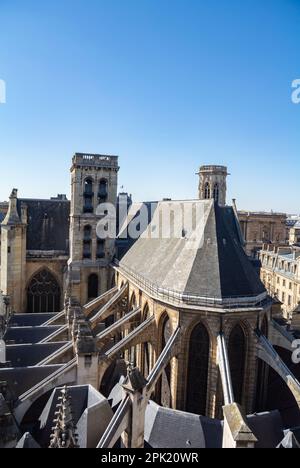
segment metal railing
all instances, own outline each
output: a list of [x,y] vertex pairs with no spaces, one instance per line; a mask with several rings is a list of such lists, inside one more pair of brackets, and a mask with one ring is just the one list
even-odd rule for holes
[[252,306],[259,307],[263,305],[267,298],[268,294],[266,291],[259,295],[238,296],[216,297],[205,296],[187,292],[183,293],[178,291],[160,287],[159,285],[152,282],[133,270],[120,263],[118,260],[114,260],[113,266],[120,269],[121,273],[124,273],[128,278],[134,282],[147,293],[152,296],[170,303],[195,306],[203,306],[225,308],[223,307],[232,309],[237,308],[244,308]]

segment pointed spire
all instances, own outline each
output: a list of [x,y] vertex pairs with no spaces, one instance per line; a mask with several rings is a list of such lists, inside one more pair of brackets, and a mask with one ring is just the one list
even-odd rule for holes
[[17,189],[13,189],[9,199],[9,206],[7,214],[2,224],[5,225],[11,225],[22,224],[18,211],[17,207],[18,195],[18,191]]
[[74,422],[71,403],[71,397],[68,390],[66,385],[62,390],[59,398],[58,399],[57,410],[55,414],[56,418],[54,421],[55,426],[52,429],[52,433],[50,443],[50,447],[55,449],[60,448],[79,448],[78,441],[78,436],[76,432],[77,428]]

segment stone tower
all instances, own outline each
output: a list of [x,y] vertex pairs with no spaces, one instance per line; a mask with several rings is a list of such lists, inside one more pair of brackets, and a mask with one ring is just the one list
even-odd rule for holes
[[26,281],[25,275],[26,273],[26,230],[27,228],[25,207],[21,204],[18,211],[18,193],[17,189],[13,189],[9,201],[9,206],[7,214],[1,226],[1,277],[0,288],[5,296],[10,296],[11,308],[13,312],[22,312],[24,305],[24,288],[23,286]]
[[214,199],[221,206],[226,206],[226,198],[227,184],[226,180],[228,175],[227,167],[214,165],[200,167],[199,178],[200,176],[199,187],[199,198],[202,200],[210,199]]
[[118,156],[107,156],[91,154],[75,154],[72,161],[71,174],[72,195],[71,202],[70,227],[69,291],[67,292],[83,304],[111,288],[112,274],[110,265],[115,253],[115,239],[99,239],[96,231],[98,222],[104,217],[98,213],[99,205],[106,203],[116,206],[117,198],[118,170]]

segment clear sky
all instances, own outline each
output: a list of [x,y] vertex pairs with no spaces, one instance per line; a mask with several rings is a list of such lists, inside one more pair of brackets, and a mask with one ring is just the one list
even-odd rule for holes
[[47,197],[61,193],[69,193],[71,156],[75,152],[90,152],[120,155],[120,168],[119,183],[138,200],[196,197],[198,181],[195,174],[200,164],[215,163],[228,165],[230,173],[228,199],[237,198],[239,208],[244,209],[300,212],[300,106],[291,102],[291,82],[300,77],[300,0],[9,0],[0,0],[0,79],[5,80],[7,88],[7,103],[0,106],[0,199],[7,199],[12,187],[19,188],[21,197]]

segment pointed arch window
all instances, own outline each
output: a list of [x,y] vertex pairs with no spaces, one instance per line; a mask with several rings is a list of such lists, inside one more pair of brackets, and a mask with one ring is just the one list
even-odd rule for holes
[[55,278],[50,271],[46,270],[42,270],[33,277],[28,287],[27,292],[27,309],[28,313],[44,313],[59,312],[61,303],[61,290],[59,285]]
[[97,259],[101,259],[105,258],[105,241],[101,239],[97,239]]
[[[171,363],[169,362],[162,374],[160,385],[160,394],[161,406],[169,408],[171,405]],[[170,319],[167,314],[164,319],[162,330],[162,351],[163,351],[172,335],[172,328]]]
[[268,338],[268,319],[267,315],[265,315],[262,322],[261,328],[261,332],[264,336]]
[[84,227],[83,244],[83,259],[91,259],[92,257],[92,230],[91,226],[86,226]]
[[219,185],[216,183],[214,186],[214,188],[213,197],[216,203],[220,202],[219,201]]
[[235,326],[230,335],[228,349],[229,359],[232,381],[234,395],[236,403],[242,404],[245,375],[246,346],[246,338],[242,327],[239,324]]
[[205,326],[200,322],[193,330],[190,338],[189,349],[188,374],[186,402],[186,409],[188,412],[205,416],[206,414],[207,396],[208,376],[209,360],[210,340],[208,332]]
[[99,295],[99,279],[97,274],[91,274],[88,279],[88,300],[91,300],[97,298]]
[[205,187],[204,194],[204,198],[207,200],[211,198],[211,193],[210,186],[209,182],[206,182]]
[[93,183],[92,179],[89,178],[85,180],[84,187],[84,213],[93,213],[94,209],[93,206],[94,198],[93,187]]
[[135,309],[137,308],[137,302],[135,293],[133,293],[131,298],[129,308],[129,312],[130,312]]
[[100,202],[106,202],[108,197],[108,181],[105,179],[101,179],[100,183],[99,184],[99,188],[98,197]]

